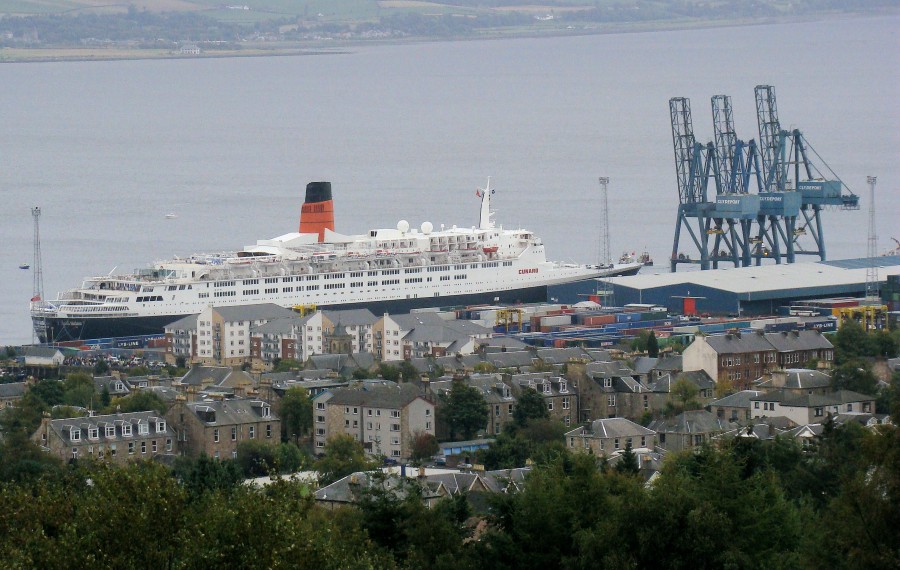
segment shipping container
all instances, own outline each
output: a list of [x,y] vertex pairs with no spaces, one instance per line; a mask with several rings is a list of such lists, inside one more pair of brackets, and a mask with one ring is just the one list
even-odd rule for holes
[[571,324],[572,320],[570,315],[564,314],[560,314],[558,315],[550,315],[541,317],[540,322],[542,327],[551,326],[567,325]]

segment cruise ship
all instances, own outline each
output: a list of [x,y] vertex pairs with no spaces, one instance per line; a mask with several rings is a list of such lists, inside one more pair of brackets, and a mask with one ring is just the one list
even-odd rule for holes
[[194,255],[161,262],[127,275],[108,275],[86,279],[79,287],[62,292],[53,300],[32,299],[31,313],[35,331],[43,343],[163,333],[165,325],[210,306],[230,306],[271,302],[286,307],[350,308],[365,307],[377,314],[427,307],[546,301],[548,287],[616,275],[636,274],[642,265],[638,262],[603,266],[556,263],[546,260],[543,241],[527,229],[505,229],[494,224],[490,200],[495,191],[488,186],[475,192],[481,201],[478,227],[435,227],[427,220],[416,229],[403,219],[390,229],[374,229],[362,235],[345,235],[335,232],[331,184],[325,181],[308,183],[298,230],[233,252]]

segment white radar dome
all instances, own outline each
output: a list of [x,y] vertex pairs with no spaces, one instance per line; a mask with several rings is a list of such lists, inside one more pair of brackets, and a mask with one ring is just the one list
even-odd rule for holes
[[430,234],[433,230],[433,224],[430,222],[426,221],[421,224],[421,232],[424,234]]
[[397,225],[397,228],[400,232],[405,233],[409,231],[410,227],[410,225],[408,221],[404,220],[400,220]]

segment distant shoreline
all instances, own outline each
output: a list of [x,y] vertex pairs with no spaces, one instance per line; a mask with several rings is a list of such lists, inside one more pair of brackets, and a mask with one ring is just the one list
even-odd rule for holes
[[506,31],[502,29],[496,29],[473,35],[438,37],[434,36],[381,39],[341,39],[324,41],[320,40],[305,42],[285,42],[282,47],[260,47],[256,45],[237,50],[212,51],[199,54],[182,54],[167,50],[112,48],[55,47],[33,48],[0,48],[0,64],[102,61],[216,59],[250,57],[279,57],[346,54],[360,47],[442,42],[565,37],[579,37],[593,35],[608,35],[772,25],[781,25],[839,19],[872,18],[883,16],[894,16],[900,13],[900,9],[886,9],[878,11],[826,13],[793,17],[773,18],[757,18],[742,20],[666,21],[627,23],[590,26],[583,25],[577,29],[535,30]]

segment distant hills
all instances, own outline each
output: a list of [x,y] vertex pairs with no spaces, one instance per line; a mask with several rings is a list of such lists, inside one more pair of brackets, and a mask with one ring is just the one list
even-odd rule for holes
[[688,0],[661,1],[643,0],[452,0],[446,3],[415,0],[143,0],[110,4],[99,0],[0,0],[0,47],[36,47],[107,46],[171,49],[187,42],[201,46],[205,50],[234,49],[263,42],[299,42],[332,39],[353,41],[440,37],[471,37],[601,32],[606,30],[643,29],[779,20],[851,12],[896,11],[896,0],[720,0],[714,1]]

